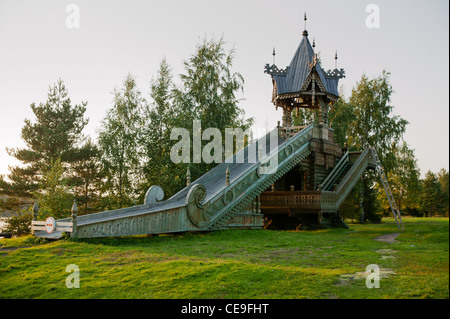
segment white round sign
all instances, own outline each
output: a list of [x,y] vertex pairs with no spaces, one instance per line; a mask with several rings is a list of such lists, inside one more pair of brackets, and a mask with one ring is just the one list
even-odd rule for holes
[[47,233],[52,233],[54,231],[55,227],[55,221],[53,217],[48,217],[45,222],[45,229]]

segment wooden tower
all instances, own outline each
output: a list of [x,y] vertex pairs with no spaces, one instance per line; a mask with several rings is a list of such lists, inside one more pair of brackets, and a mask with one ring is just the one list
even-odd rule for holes
[[[321,206],[285,204],[291,200],[282,197],[292,198],[294,194],[299,198],[308,198],[320,201],[317,196],[321,192],[324,182],[347,151],[334,143],[333,131],[328,124],[328,112],[330,108],[339,98],[338,89],[338,81],[346,76],[343,69],[324,70],[314,50],[315,40],[311,46],[306,28],[306,13],[305,15],[305,29],[302,33],[300,42],[289,65],[285,69],[281,69],[276,66],[274,61],[272,65],[266,64],[264,72],[271,75],[273,86],[272,101],[276,108],[282,108],[282,120],[279,129],[283,137],[290,139],[307,126],[293,126],[292,113],[301,108],[314,110],[317,115],[315,133],[310,143],[311,154],[282,177],[262,194],[262,211],[268,219],[288,220],[295,224],[305,220],[322,221],[327,213]],[[329,211],[332,215],[336,215],[336,211]],[[276,201],[274,196],[280,196]],[[277,205],[277,201],[284,204]],[[286,227],[285,223],[280,227]]]
[[[297,108],[304,108],[318,110],[318,118],[319,125],[327,126],[328,118],[328,110],[331,104],[335,102],[339,98],[338,91],[338,83],[339,79],[345,77],[345,70],[339,69],[330,70],[326,72],[322,69],[316,53],[308,38],[308,31],[304,29],[300,43],[289,65],[284,69],[280,69],[274,64],[265,66],[265,73],[270,74],[272,78],[273,87],[272,100],[277,109],[281,107],[283,111],[282,122],[282,127],[292,127],[292,111]],[[334,58],[337,59],[337,53]]]

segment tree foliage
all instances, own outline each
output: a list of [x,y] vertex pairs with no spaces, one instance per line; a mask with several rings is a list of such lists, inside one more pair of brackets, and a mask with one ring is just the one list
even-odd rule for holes
[[[166,197],[173,195],[186,185],[186,173],[188,165],[184,163],[173,163],[170,157],[170,150],[176,142],[170,139],[170,133],[175,128],[185,128],[193,136],[193,120],[200,120],[202,129],[211,127],[218,128],[224,137],[225,128],[241,128],[245,130],[251,126],[253,119],[244,119],[244,111],[237,105],[240,101],[238,95],[243,89],[244,80],[241,74],[232,71],[234,50],[226,51],[224,42],[222,38],[218,40],[204,40],[198,44],[195,51],[184,63],[184,72],[180,76],[179,85],[174,82],[169,64],[163,58],[156,76],[150,81],[150,95],[148,101],[143,98],[133,76],[128,75],[123,84],[122,88],[114,90],[113,106],[109,109],[100,129],[98,143],[102,160],[101,164],[105,173],[101,206],[108,209],[128,206],[142,200],[147,188],[153,185],[163,186]],[[202,162],[189,164],[192,181],[216,165]]]
[[[210,128],[218,128],[222,134],[222,145],[224,144],[225,134],[225,128],[240,128],[244,130],[252,126],[253,118],[245,119],[243,109],[238,106],[241,99],[237,95],[243,91],[244,80],[241,74],[232,70],[232,66],[234,58],[234,48],[226,52],[223,37],[218,40],[204,38],[197,46],[194,54],[184,62],[185,73],[180,75],[182,85],[174,90],[175,106],[175,123],[180,127],[186,128],[193,136],[193,120],[200,120],[202,129]],[[208,164],[203,162],[198,164],[191,164],[190,170],[194,179],[200,176],[217,164],[213,163]],[[202,141],[203,146],[209,141]]]
[[39,190],[34,192],[34,196],[38,201],[40,209],[39,212],[39,218],[44,219],[50,216],[58,219],[70,217],[72,204],[75,197],[71,192],[68,186],[68,179],[64,175],[64,170],[60,159],[58,157],[44,173]]
[[143,126],[141,130],[141,143],[143,147],[143,172],[145,180],[141,190],[141,200],[147,189],[153,185],[158,185],[164,188],[165,195],[170,196],[179,190],[184,183],[180,177],[184,169],[170,160],[170,150],[173,143],[170,139],[170,131],[176,126],[174,115],[175,113],[173,92],[175,88],[169,64],[164,58],[161,62],[157,75],[150,81],[150,100],[145,106],[143,117]]
[[21,162],[21,166],[10,167],[9,183],[3,184],[2,193],[24,197],[32,197],[34,192],[39,188],[41,176],[58,158],[64,167],[69,167],[77,151],[76,145],[83,139],[82,130],[89,121],[84,118],[87,102],[83,102],[78,105],[72,105],[68,92],[61,78],[54,85],[49,87],[47,101],[38,105],[32,102],[31,107],[36,121],[26,119],[23,127],[21,136],[26,144],[26,148],[7,148],[7,152]]
[[397,165],[393,146],[400,144],[407,125],[408,121],[397,115],[392,114],[394,108],[390,104],[393,91],[390,81],[390,73],[384,70],[379,77],[369,79],[365,74],[352,90],[352,93],[347,102],[342,101],[335,106],[336,112],[331,116],[334,121],[339,120],[339,126],[343,126],[347,129],[338,135],[340,140],[346,139],[350,149],[360,150],[369,146],[373,147],[378,151],[378,155],[386,171],[389,172]]
[[349,138],[350,130],[349,126],[353,124],[355,120],[355,116],[353,111],[353,107],[345,99],[343,93],[340,93],[340,98],[337,102],[333,104],[329,113],[329,124],[333,130],[335,143],[336,143],[342,147],[346,147]]
[[[418,168],[417,161],[414,156],[414,152],[408,146],[406,142],[404,142],[399,146],[393,145],[392,149],[396,164],[393,168],[387,175],[388,182],[398,208],[402,212],[409,212],[413,214],[417,212],[419,207],[419,199],[421,190],[420,177],[420,172]],[[384,211],[390,212],[390,206],[383,188],[382,188],[381,184],[378,184],[379,193],[378,194],[378,198]]]
[[31,221],[33,217],[31,211],[23,211],[23,212],[16,214],[5,220],[6,226],[3,230],[5,233],[9,233],[15,237],[22,236],[30,234],[31,230],[30,225],[31,225]]
[[428,170],[425,175],[425,179],[423,180],[422,187],[422,191],[420,199],[422,211],[430,217],[437,213],[438,215],[442,211],[443,207],[441,185],[438,176],[434,173]]
[[447,216],[449,215],[449,173],[446,169],[442,168],[438,173],[438,178],[440,183],[441,193],[442,213]]
[[[197,46],[195,51],[184,63],[184,72],[180,76],[179,85],[175,84],[166,60],[162,61],[157,76],[151,82],[150,102],[145,117],[149,119],[147,126],[143,131],[148,142],[145,147],[145,165],[144,170],[147,181],[147,187],[155,184],[162,185],[167,196],[174,194],[186,185],[186,174],[188,167],[194,181],[217,163],[193,163],[193,151],[191,147],[190,163],[173,163],[170,157],[170,150],[177,141],[170,140],[170,134],[173,128],[183,128],[187,130],[192,138],[194,134],[193,121],[199,119],[202,130],[209,128],[217,128],[222,134],[222,146],[225,138],[225,128],[240,128],[245,130],[251,126],[253,119],[245,119],[243,110],[238,106],[241,100],[238,96],[243,89],[244,80],[241,74],[232,71],[232,66],[234,55],[234,50],[226,51],[223,37],[218,40],[204,38]],[[202,147],[210,141],[202,141]]]
[[89,212],[95,209],[98,205],[102,183],[105,175],[101,161],[101,154],[97,145],[89,138],[82,146],[78,148],[78,152],[74,158],[69,173],[69,184],[72,185],[77,201],[79,204],[79,215],[87,214]]
[[[346,143],[350,150],[361,150],[370,146],[375,148],[385,171],[388,175],[396,168],[398,175],[407,168],[399,168],[399,163],[396,153],[396,145],[400,144],[408,122],[399,116],[392,114],[393,107],[390,103],[393,90],[389,81],[390,73],[384,70],[379,77],[370,79],[364,74],[354,88],[348,100],[342,97],[334,106],[330,113],[330,122],[335,132],[335,140],[343,147]],[[377,177],[375,172],[362,177],[361,185],[363,199],[364,219],[378,221],[381,217],[377,215],[376,198],[373,188]]]
[[121,89],[115,89],[112,107],[107,111],[107,115],[102,122],[98,139],[99,146],[102,156],[102,163],[106,176],[106,180],[103,191],[106,195],[104,206],[106,208],[118,208],[132,205],[138,194],[137,194],[141,180],[141,175],[138,138],[143,104],[144,100],[133,76],[128,75],[124,81]]
[[[197,45],[196,51],[189,59],[184,62],[185,74],[181,74],[181,89],[176,93],[182,106],[189,107],[191,119],[200,119],[204,127],[214,127],[219,129],[223,129],[227,127],[237,127],[246,124],[243,118],[244,111],[237,106],[240,100],[236,95],[243,90],[244,79],[240,73],[232,71],[232,65],[234,58],[234,48],[227,53],[224,47],[225,43],[222,37],[217,42],[213,39],[209,40],[205,38],[201,43]],[[179,109],[184,113],[186,109]]]

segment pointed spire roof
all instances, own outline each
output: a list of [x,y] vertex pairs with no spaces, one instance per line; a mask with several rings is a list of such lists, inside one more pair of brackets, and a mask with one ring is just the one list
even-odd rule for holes
[[280,95],[290,93],[301,92],[311,72],[316,72],[323,87],[325,92],[338,97],[338,78],[329,76],[325,73],[320,64],[316,59],[317,58],[314,52],[314,50],[308,38],[308,32],[304,29],[300,43],[288,67],[284,70],[280,70],[274,65],[270,66],[266,65],[266,73],[271,74],[277,86],[277,94]]
[[[286,77],[286,92],[295,92],[300,91],[307,77],[311,70],[309,66],[311,62],[312,63],[315,56],[313,49],[309,41],[308,37],[304,35],[291,61],[287,70]],[[316,68],[322,71],[320,65],[316,63]],[[319,75],[322,73],[324,72],[320,72]]]

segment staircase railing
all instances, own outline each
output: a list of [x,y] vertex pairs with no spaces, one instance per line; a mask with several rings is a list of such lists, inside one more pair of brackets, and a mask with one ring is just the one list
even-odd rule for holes
[[337,210],[341,205],[363,174],[365,170],[368,166],[371,160],[373,160],[372,155],[369,151],[369,149],[365,149],[360,155],[338,185],[335,191],[330,191],[322,190],[322,209],[327,210]]
[[319,190],[327,190],[339,175],[349,161],[349,155],[348,150],[342,157],[339,161],[338,163],[326,178],[318,187]]
[[[235,213],[251,204],[254,199],[258,196],[272,184],[310,154],[309,145],[309,141],[312,136],[312,131],[315,124],[311,124],[290,138],[270,154],[264,158],[263,163],[259,162],[251,168],[242,176],[237,180],[233,181],[223,192],[222,198],[230,199],[226,205],[220,205],[223,207],[216,207],[216,213],[210,217],[211,223],[208,229],[217,229],[224,225]],[[260,171],[264,164],[269,162],[277,155],[277,168],[270,174],[261,174]],[[210,207],[214,208],[214,204],[211,203]]]

